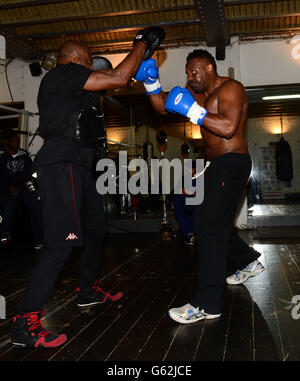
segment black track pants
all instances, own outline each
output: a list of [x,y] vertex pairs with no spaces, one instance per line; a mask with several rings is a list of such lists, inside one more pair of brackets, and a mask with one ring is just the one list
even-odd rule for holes
[[213,160],[208,168],[205,172],[204,185],[204,200],[202,204],[196,207],[194,218],[194,225],[197,238],[198,264],[198,277],[196,290],[190,302],[195,307],[199,307],[209,314],[217,314],[221,312],[221,300],[226,280],[226,267],[228,256],[234,261],[237,268],[242,269],[250,263],[260,256],[260,254],[248,246],[237,234],[233,228],[234,219],[238,205],[250,175],[252,163],[249,154],[242,154],[230,153],[221,156]]
[[98,273],[102,245],[106,231],[106,220],[101,196],[97,193],[95,181],[93,174],[82,167],[69,163],[57,163],[38,168],[38,182],[43,216],[45,249],[39,257],[32,274],[31,279],[20,306],[20,314],[41,310],[49,295],[61,269],[71,255],[73,247],[80,246],[80,285],[82,289],[92,287]]

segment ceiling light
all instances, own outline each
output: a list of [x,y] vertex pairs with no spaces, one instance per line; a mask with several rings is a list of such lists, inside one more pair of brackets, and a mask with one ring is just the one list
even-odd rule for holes
[[262,97],[262,100],[270,100],[287,99],[295,99],[300,98],[300,94],[293,94],[291,95],[284,95],[272,96],[268,96]]

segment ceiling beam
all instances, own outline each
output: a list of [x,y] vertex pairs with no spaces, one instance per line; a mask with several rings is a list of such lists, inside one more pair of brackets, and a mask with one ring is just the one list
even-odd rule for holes
[[6,41],[6,54],[7,58],[18,58],[27,61],[34,60],[43,57],[44,54],[38,49],[37,49],[35,45],[32,41],[28,41],[17,38],[11,31],[6,28],[0,27],[0,34],[4,36]]
[[[76,16],[70,16],[60,17],[48,19],[42,19],[26,21],[22,20],[22,21],[2,23],[2,26],[15,27],[22,27],[62,22],[94,19],[111,17],[115,17],[131,15],[138,15],[142,14],[167,12],[187,10],[196,10],[195,6],[189,5],[184,5],[180,6],[177,6],[161,8],[141,9],[113,12],[109,12],[89,14],[84,14]],[[261,16],[256,16],[236,18],[228,18],[227,21],[246,21],[252,19],[272,18],[279,17],[295,17],[300,16],[298,12],[294,13],[282,14],[277,15]],[[34,1],[23,3],[8,4],[0,7],[0,11],[2,7],[12,7],[17,4],[26,4],[23,6],[42,5],[46,5],[56,3],[67,2],[67,0],[53,0],[52,2],[46,1]],[[259,3],[259,0],[248,1],[244,0],[240,1],[233,1],[225,2],[224,5],[225,7],[229,5],[241,5],[250,3],[252,4]],[[280,0],[264,0],[264,3],[269,1],[275,2]],[[71,0],[74,1],[79,1],[77,0]]]
[[248,21],[261,20],[272,19],[281,18],[294,17],[298,17],[300,16],[300,12],[296,12],[298,13],[291,13],[281,14],[275,15],[277,14],[270,15],[266,15],[250,16],[240,17],[228,18],[227,21],[230,22],[241,22]]
[[94,33],[113,32],[125,32],[139,30],[143,28],[156,26],[163,27],[175,27],[180,26],[199,25],[199,19],[191,19],[193,20],[187,19],[189,20],[180,20],[169,22],[164,22],[147,24],[127,25],[123,27],[113,27],[97,28],[85,29],[61,31],[56,31],[45,33],[28,34],[24,34],[16,35],[17,38],[24,39],[41,39],[56,38],[64,36]]
[[83,14],[76,16],[70,16],[60,17],[48,19],[41,19],[37,20],[25,21],[24,20],[11,23],[11,22],[4,23],[2,24],[10,27],[29,26],[45,24],[62,22],[84,20],[93,19],[97,19],[111,17],[128,16],[145,14],[152,13],[170,12],[195,9],[196,7],[189,5],[177,6],[162,8],[138,9],[125,11],[111,12],[99,13],[87,14]]
[[[3,23],[2,26],[11,28],[18,27],[22,27],[38,25],[42,25],[52,23],[57,23],[69,21],[78,21],[92,19],[96,19],[104,17],[111,17],[107,15],[109,14],[105,14],[107,16],[103,16],[104,14],[93,14],[95,15],[83,16],[78,16],[44,20],[28,21],[20,21],[16,23],[6,23],[8,24]],[[266,15],[255,15],[239,17],[233,17],[227,18],[227,22],[233,22],[246,21],[259,20],[279,18],[292,17],[300,17],[300,12],[294,12],[292,13],[285,13]],[[195,19],[189,19],[185,21],[188,23],[192,23],[199,24],[201,19],[197,18]],[[160,12],[161,10],[148,11],[151,13]],[[114,28],[115,31],[118,31],[118,28],[123,29],[119,26]],[[139,13],[131,13],[136,15]],[[126,28],[130,28],[130,26],[126,26]],[[122,13],[128,13],[127,12],[119,12]],[[156,25],[155,23],[150,25]]]
[[3,4],[0,5],[0,11],[3,10],[7,10],[20,8],[31,7],[39,6],[50,5],[58,3],[75,2],[80,2],[80,0],[33,0],[31,1],[19,2]]
[[267,36],[271,34],[273,34],[273,39],[274,37],[274,33],[282,34],[287,32],[290,34],[294,32],[295,33],[299,33],[300,29],[300,27],[284,27],[282,28],[271,28],[267,30],[266,29],[262,30],[254,30],[247,32],[240,32],[232,33],[231,36],[238,36],[242,37],[253,36],[263,36],[263,35]]
[[281,3],[291,1],[289,0],[243,0],[227,1],[225,0],[224,5],[227,6],[241,5],[254,4],[262,3],[273,2],[279,2]]
[[223,0],[194,0],[195,7],[199,17],[201,25],[204,31],[205,40],[207,45],[209,46],[224,47],[230,44],[230,36],[227,29],[227,25],[225,13],[224,2]]

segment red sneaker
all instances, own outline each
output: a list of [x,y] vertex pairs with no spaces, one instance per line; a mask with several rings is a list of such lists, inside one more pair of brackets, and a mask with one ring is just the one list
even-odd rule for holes
[[12,344],[21,346],[26,347],[24,346],[39,348],[50,348],[57,347],[61,345],[67,340],[67,336],[64,334],[57,335],[49,332],[44,329],[41,323],[41,318],[46,314],[42,311],[36,311],[38,312],[33,312],[22,315],[18,315],[13,318],[13,326],[12,330],[11,337]]

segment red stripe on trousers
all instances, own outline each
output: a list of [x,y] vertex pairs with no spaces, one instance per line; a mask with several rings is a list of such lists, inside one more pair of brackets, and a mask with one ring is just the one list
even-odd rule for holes
[[72,190],[73,198],[75,214],[76,222],[78,226],[79,231],[82,232],[79,220],[77,208],[76,203],[75,196],[75,192],[74,181],[73,177],[72,164],[70,164],[70,172],[71,176]]

